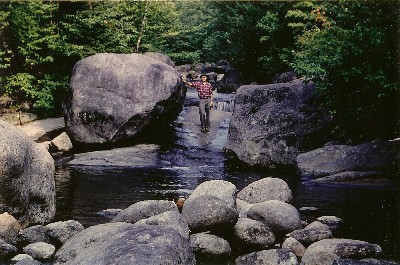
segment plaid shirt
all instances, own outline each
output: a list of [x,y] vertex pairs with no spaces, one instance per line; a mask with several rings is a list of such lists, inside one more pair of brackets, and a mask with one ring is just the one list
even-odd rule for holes
[[190,84],[192,85],[191,86],[196,88],[198,92],[198,95],[200,99],[206,99],[211,98],[212,92],[212,87],[210,83],[206,82],[207,83],[199,82],[194,82]]

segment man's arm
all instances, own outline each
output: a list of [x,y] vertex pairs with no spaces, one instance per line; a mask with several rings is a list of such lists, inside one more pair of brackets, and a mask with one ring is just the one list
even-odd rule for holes
[[181,78],[182,82],[183,82],[187,85],[193,87],[193,83],[186,81],[182,75]]

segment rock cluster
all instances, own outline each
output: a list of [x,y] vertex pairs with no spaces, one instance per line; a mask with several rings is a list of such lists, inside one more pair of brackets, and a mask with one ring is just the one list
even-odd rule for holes
[[[30,264],[39,264],[43,262],[54,264],[176,264],[196,264],[196,260],[200,262],[213,262],[217,264],[231,260],[238,264],[316,265],[347,264],[386,264],[364,259],[378,257],[382,250],[378,245],[358,240],[333,238],[333,233],[328,224],[338,224],[340,219],[332,216],[321,216],[304,227],[301,221],[303,218],[295,207],[289,204],[291,191],[281,179],[265,178],[249,185],[237,193],[236,187],[232,183],[221,180],[207,181],[199,185],[185,201],[181,214],[173,201],[151,200],[138,202],[123,210],[115,211],[110,223],[97,225],[85,229],[76,221],[57,222],[46,225],[38,225],[22,229],[11,237],[0,235],[0,258],[15,263],[24,260]],[[285,190],[287,196],[275,197],[273,190]],[[256,188],[258,182],[262,188]],[[242,199],[237,198],[239,193]]]
[[324,183],[329,182],[359,184],[378,183],[390,185],[390,176],[395,176],[399,174],[398,168],[400,163],[400,140],[378,140],[355,145],[343,144],[333,141],[331,133],[329,116],[319,102],[318,94],[313,83],[304,84],[304,80],[297,79],[287,72],[287,78],[283,75],[282,80],[275,84],[263,85],[243,85],[237,91],[234,108],[233,115],[230,121],[228,139],[225,150],[230,158],[237,159],[251,166],[258,166],[270,168],[281,167],[290,167],[297,168],[300,175],[307,180],[312,179],[316,183]]

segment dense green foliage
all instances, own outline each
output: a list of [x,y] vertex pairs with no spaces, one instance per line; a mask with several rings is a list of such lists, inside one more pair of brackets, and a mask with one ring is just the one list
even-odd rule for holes
[[398,136],[399,122],[399,88],[398,83],[399,57],[399,1],[362,1],[339,0],[335,1],[267,2],[196,1],[192,2],[180,1],[163,2],[149,1],[37,1],[0,2],[0,93],[8,93],[17,105],[27,101],[37,113],[44,115],[60,114],[61,106],[73,66],[79,59],[101,52],[123,53],[157,51],[167,54],[178,64],[206,62],[228,61],[242,72],[249,82],[269,83],[275,75],[290,70],[306,80],[315,82],[322,99],[321,103],[329,110],[333,121],[333,132],[336,136],[361,140]]

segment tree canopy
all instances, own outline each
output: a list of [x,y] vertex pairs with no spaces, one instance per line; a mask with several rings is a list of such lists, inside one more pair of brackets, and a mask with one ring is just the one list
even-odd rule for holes
[[124,53],[155,51],[169,55],[176,65],[190,63],[228,61],[251,81],[269,84],[274,76],[286,71],[293,71],[306,82],[315,81],[323,105],[329,110],[334,124],[332,133],[339,137],[363,140],[399,136],[399,2],[374,0],[362,1],[347,0],[329,1],[255,1],[239,2],[227,1],[123,1],[34,1],[0,1],[0,93],[10,95],[16,105],[26,102],[41,116],[61,114],[61,107],[74,64],[82,58],[101,52]]

